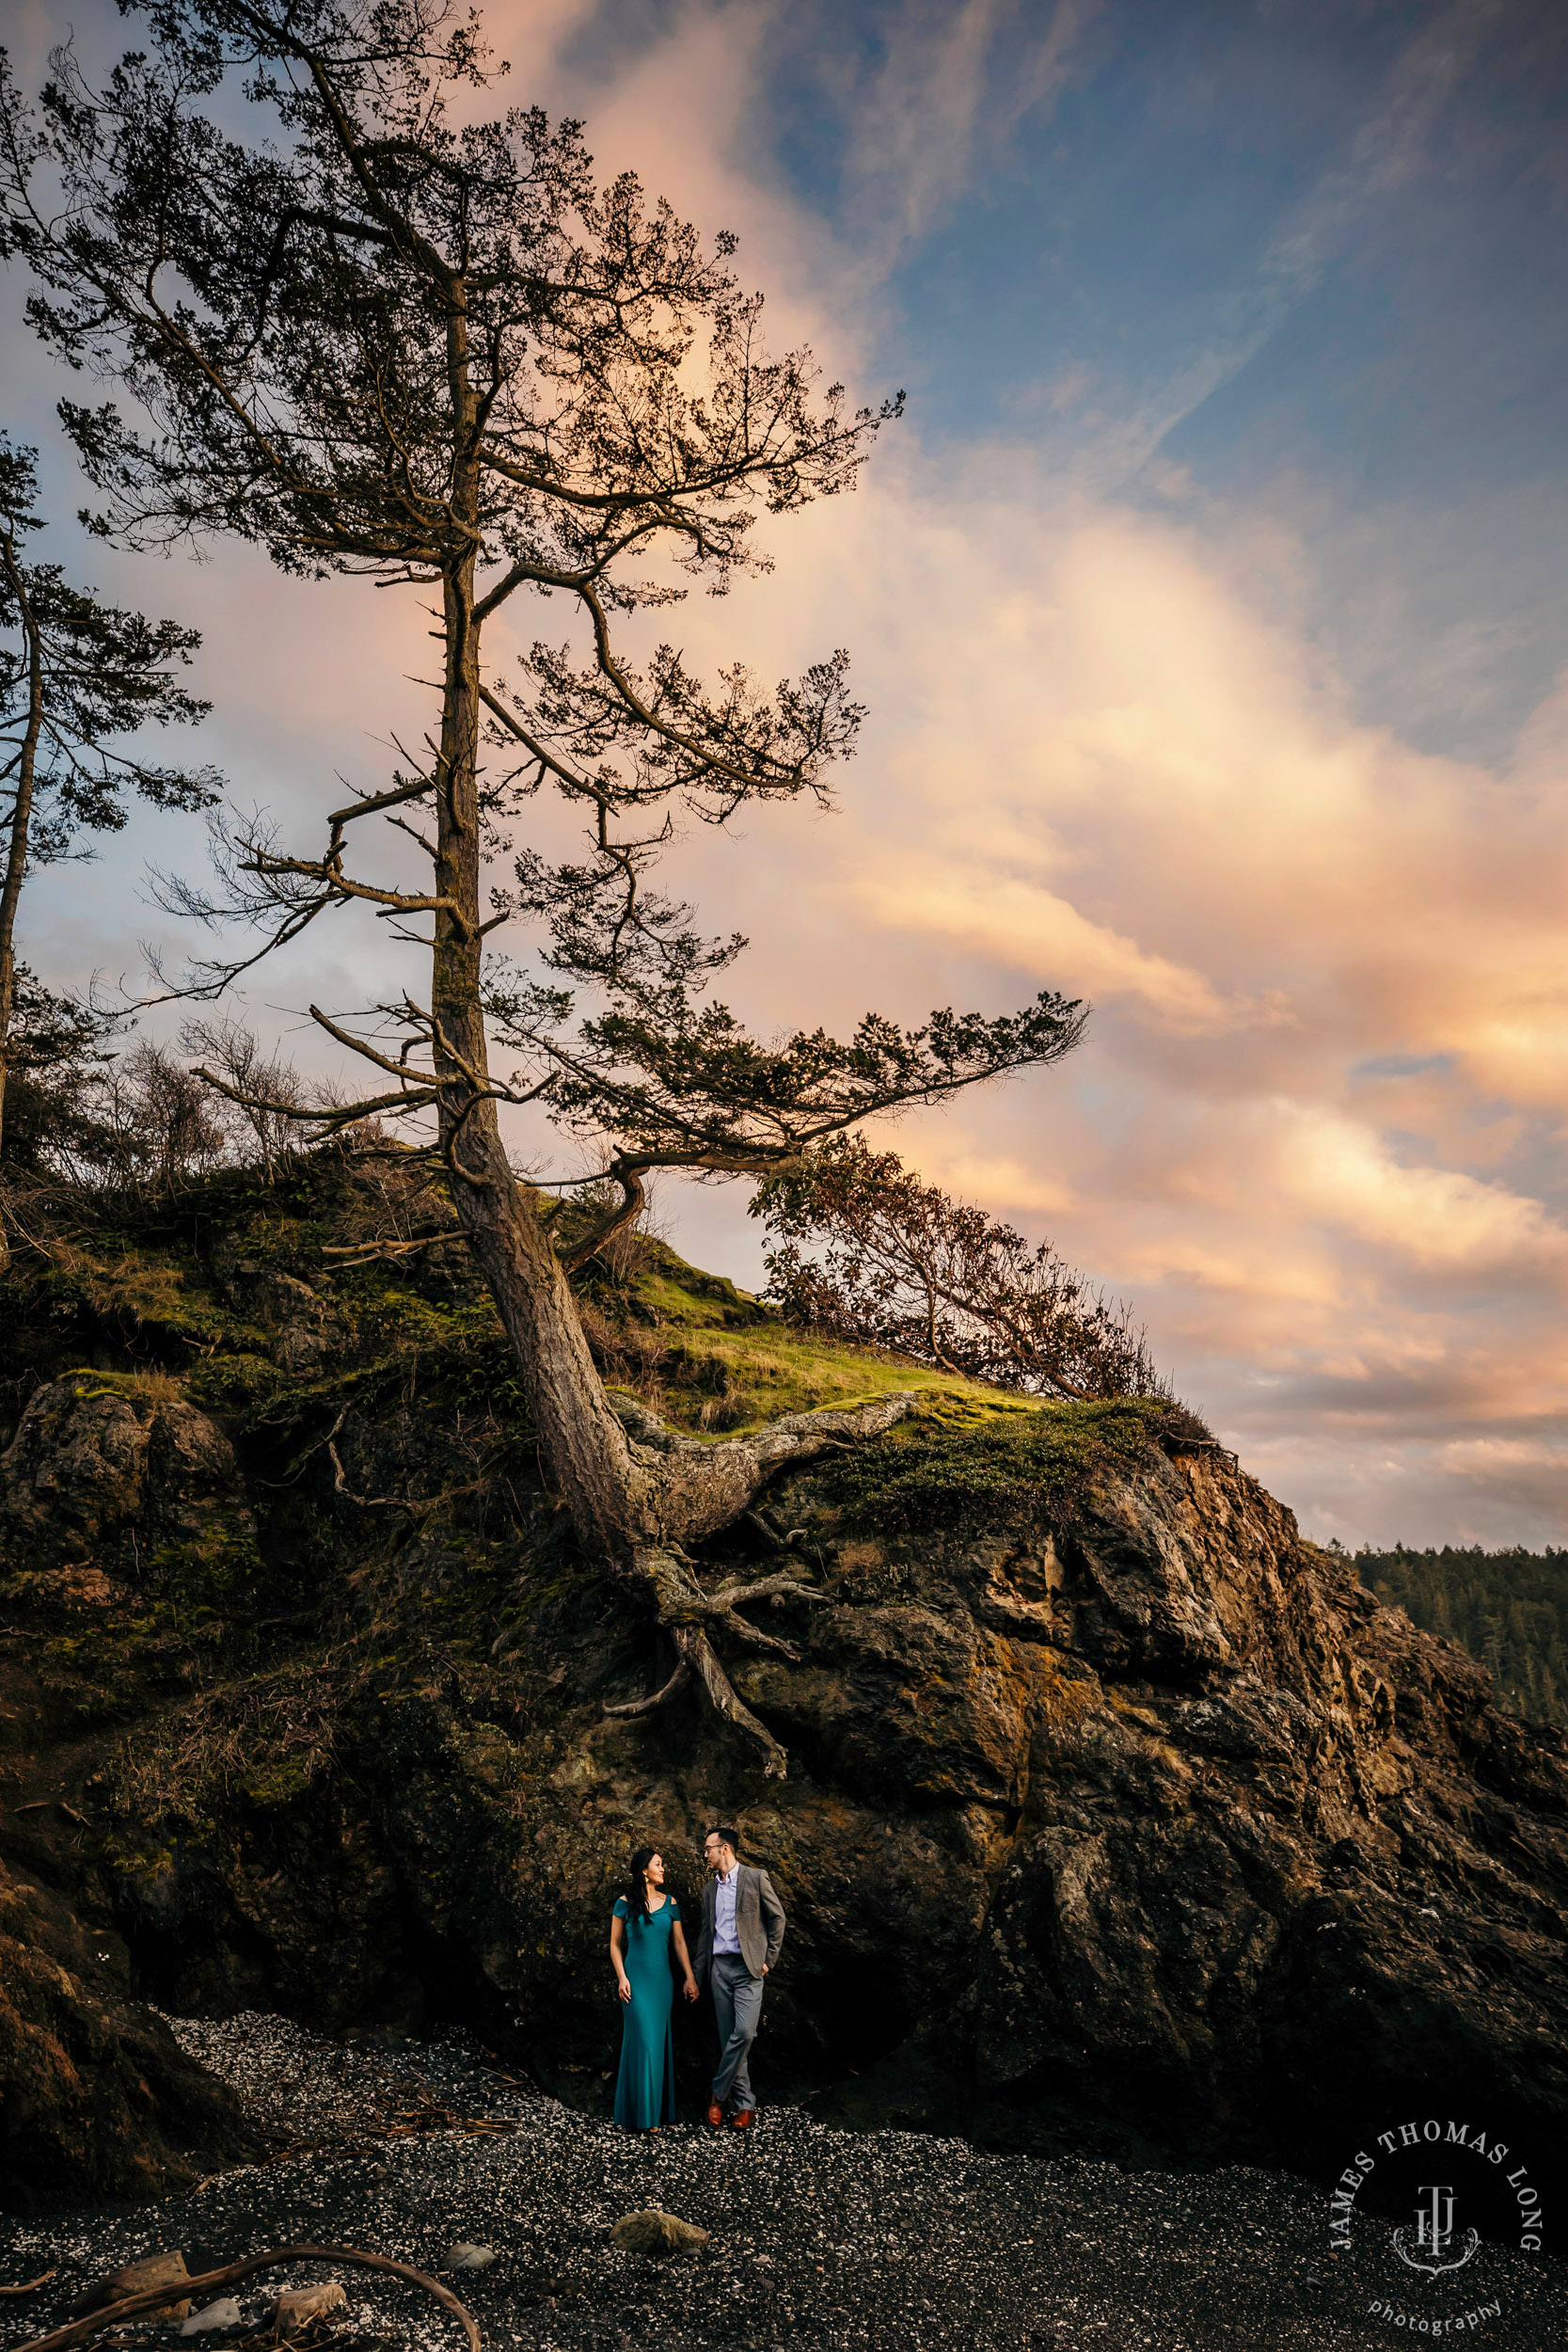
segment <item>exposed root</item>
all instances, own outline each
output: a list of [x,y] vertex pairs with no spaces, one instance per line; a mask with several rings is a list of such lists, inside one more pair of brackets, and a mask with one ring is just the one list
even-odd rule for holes
[[630,1718],[652,1713],[678,1695],[691,1678],[692,1667],[689,1659],[682,1655],[669,1680],[657,1692],[641,1699],[627,1703],[605,1706],[605,1716],[616,1718]]
[[612,1391],[607,1401],[630,1439],[638,1490],[638,1515],[651,1540],[676,1543],[720,1534],[751,1512],[762,1488],[778,1473],[831,1452],[848,1451],[884,1433],[919,1406],[917,1392],[901,1392],[862,1405],[784,1416],[749,1436],[713,1442],[672,1429],[634,1398]]
[[790,1576],[775,1575],[749,1583],[730,1584],[713,1595],[703,1593],[690,1564],[676,1550],[649,1549],[635,1554],[634,1570],[653,1586],[658,1600],[658,1621],[669,1629],[678,1656],[675,1672],[659,1691],[643,1699],[604,1708],[607,1716],[625,1718],[652,1714],[681,1692],[695,1675],[711,1707],[744,1732],[762,1752],[765,1776],[785,1777],[787,1757],[782,1746],[740,1700],[708,1638],[708,1627],[722,1627],[749,1645],[798,1662],[800,1654],[795,1645],[761,1631],[737,1613],[736,1602],[785,1595],[822,1600]]
[[695,1669],[711,1706],[746,1734],[762,1752],[764,1776],[784,1778],[787,1772],[787,1753],[738,1697],[705,1633],[699,1627],[685,1625],[672,1629],[677,1648]]
[[606,1715],[622,1719],[650,1715],[678,1695],[695,1675],[709,1704],[761,1750],[765,1776],[785,1777],[786,1752],[739,1698],[711,1644],[710,1634],[721,1630],[747,1646],[799,1663],[798,1646],[760,1629],[738,1613],[741,1603],[788,1597],[821,1603],[827,1598],[786,1572],[704,1592],[678,1539],[713,1534],[745,1518],[751,1520],[776,1551],[790,1549],[754,1512],[755,1497],[775,1472],[830,1451],[847,1451],[881,1434],[917,1406],[917,1394],[904,1391],[863,1406],[787,1416],[746,1438],[714,1444],[672,1429],[635,1399],[617,1393],[608,1399],[643,1467],[650,1518],[666,1530],[665,1540],[635,1549],[630,1571],[654,1587],[659,1623],[669,1630],[677,1654],[676,1670],[659,1691],[641,1700],[604,1708]]

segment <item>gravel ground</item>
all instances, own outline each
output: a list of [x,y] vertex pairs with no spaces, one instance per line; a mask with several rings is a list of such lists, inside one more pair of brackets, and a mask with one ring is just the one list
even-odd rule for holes
[[[0,2216],[0,2284],[56,2268],[55,2280],[23,2300],[0,2302],[0,2344],[17,2344],[56,2324],[85,2283],[145,2254],[179,2246],[193,2271],[291,2241],[360,2248],[439,2272],[454,2241],[495,2248],[490,2268],[447,2280],[478,2318],[488,2352],[573,2352],[619,2346],[814,2348],[1043,2347],[1057,2352],[1338,2352],[1413,2334],[1473,2333],[1499,2352],[1538,2352],[1568,2342],[1568,2268],[1501,2247],[1483,2247],[1456,2280],[1390,2280],[1386,2224],[1368,2218],[1349,2257],[1326,2253],[1326,2185],[1240,2167],[1208,2173],[1125,2173],[1111,2164],[989,2155],[957,2139],[828,2130],[797,2109],[767,2108],[749,2137],[688,2125],[635,2139],[521,2089],[458,2037],[386,2051],[326,2042],[276,2018],[246,2015],[219,2024],[171,2020],[189,2051],[230,2079],[291,2145],[266,2163],[214,2176],[188,2194],[153,2206],[102,2208],[25,2220]],[[458,2324],[420,2289],[320,2264],[271,2274],[238,2290],[248,2321],[280,2286],[341,2275],[350,2297],[332,2352],[463,2352]],[[709,2230],[711,2242],[694,2255],[658,2263],[615,2249],[609,2229],[623,2213],[657,2205]],[[177,2340],[167,2321],[125,2333],[139,2352]],[[502,2120],[502,2131],[454,2128],[451,2118]]]

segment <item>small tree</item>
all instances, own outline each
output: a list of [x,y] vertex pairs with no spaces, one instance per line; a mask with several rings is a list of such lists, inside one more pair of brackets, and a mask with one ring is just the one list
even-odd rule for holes
[[232,1105],[233,1132],[242,1156],[259,1159],[269,1186],[299,1137],[302,1123],[318,1105],[291,1063],[276,1053],[269,1055],[244,1022],[232,1016],[197,1018],[186,1023],[180,1035],[180,1049],[187,1057],[200,1057]]
[[223,1163],[230,1145],[229,1126],[211,1090],[165,1046],[142,1038],[116,1061],[95,1090],[94,1112],[100,1136],[99,1162],[102,1182],[133,1195],[171,1200]]
[[[712,251],[629,176],[597,184],[578,126],[525,110],[454,126],[488,76],[475,22],[438,0],[159,0],[150,52],[123,59],[101,93],[59,52],[40,129],[8,87],[1,124],[8,242],[42,283],[31,316],[67,360],[122,382],[154,423],[140,434],[114,408],[61,407],[105,506],[101,527],[137,547],[236,532],[297,577],[356,572],[428,596],[441,660],[436,720],[384,789],[328,805],[322,845],[297,854],[261,825],[220,830],[226,894],[173,893],[185,912],[253,917],[264,953],[337,908],[370,905],[431,954],[429,993],[378,1009],[380,1037],[314,1015],[378,1071],[378,1090],[319,1122],[327,1133],[364,1116],[431,1115],[456,1211],[515,1346],[538,1428],[582,1545],[651,1586],[688,1673],[782,1770],[781,1751],[735,1698],[704,1626],[752,1639],[728,1599],[702,1592],[677,1544],[729,1525],[776,1469],[895,1419],[900,1404],[794,1419],[748,1442],[682,1444],[600,1384],[566,1277],[638,1211],[650,1169],[761,1175],[871,1114],[946,1100],[964,1087],[1070,1052],[1083,1011],[1053,993],[1001,1021],[941,1012],[912,1031],[870,1015],[847,1044],[818,1033],[758,1041],[704,991],[744,943],[706,941],[648,878],[679,817],[721,825],[754,803],[818,797],[861,723],[841,651],[768,692],[737,663],[705,684],[669,641],[634,656],[627,627],[765,565],[751,527],[850,487],[879,425],[897,409],[847,411],[838,387],[819,394],[809,352],[769,356],[721,236]],[[498,1125],[499,1105],[534,1104],[600,1145],[617,1203],[571,1250],[557,1248],[548,1205],[514,1177]],[[509,681],[481,664],[484,626],[519,596],[554,599],[577,633],[534,646]],[[524,845],[502,886],[488,866],[546,787],[586,820],[583,854],[557,865]],[[370,818],[387,818],[427,864],[417,888],[349,861]],[[202,108],[230,73],[281,135],[249,146]],[[485,936],[507,920],[534,926],[532,963],[487,968]],[[254,957],[206,972],[215,993]]]
[[[3,1139],[17,983],[15,932],[22,889],[30,869],[73,853],[80,834],[111,832],[124,826],[127,787],[159,806],[196,809],[213,805],[218,780],[210,771],[189,771],[150,762],[119,747],[145,725],[194,724],[210,707],[186,692],[177,675],[200,642],[196,631],[99,604],[91,591],[67,585],[60,566],[28,561],[24,541],[42,525],[37,512],[36,453],[0,435],[0,783],[9,794],[3,881],[0,884],[0,1149]],[[0,1226],[0,1265],[9,1246]]]
[[858,1136],[837,1139],[760,1185],[752,1206],[773,1240],[766,1254],[770,1295],[790,1317],[851,1341],[884,1347],[958,1375],[1034,1394],[1082,1399],[1133,1395],[1169,1397],[1169,1388],[1151,1363],[1144,1332],[1124,1304],[1107,1302],[1045,1242],[1033,1248],[1017,1231],[925,1184],[891,1152],[874,1153]]
[[7,1040],[3,1139],[0,1160],[14,1208],[16,1179],[35,1179],[46,1188],[61,1181],[73,1185],[91,1181],[103,1159],[105,1133],[98,1115],[98,1098],[113,1057],[108,1046],[125,1024],[125,1012],[43,987],[27,964],[14,966],[10,1021]]

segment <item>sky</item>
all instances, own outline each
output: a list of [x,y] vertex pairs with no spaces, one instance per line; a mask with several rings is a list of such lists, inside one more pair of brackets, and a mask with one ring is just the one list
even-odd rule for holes
[[[858,398],[909,392],[860,489],[776,528],[772,576],[679,617],[689,656],[784,675],[845,644],[871,716],[832,816],[778,810],[677,848],[671,879],[753,943],[724,993],[764,1030],[957,1004],[1000,1012],[1049,985],[1093,1002],[1089,1040],[1069,1063],[904,1123],[891,1139],[925,1173],[1056,1247],[1135,1307],[1178,1390],[1321,1541],[1568,1542],[1568,1233],[1562,1156],[1568,1070],[1568,11],[1513,0],[494,0],[485,23],[513,70],[502,94],[582,117],[600,168],[632,168],[706,230],[733,230],[778,343],[806,340]],[[23,329],[16,284],[0,295],[8,421],[43,448],[55,554],[119,596],[202,628],[203,743],[240,802],[307,818],[331,780],[381,781],[392,733],[421,725],[420,614],[358,583],[302,587],[232,548],[200,566],[86,550],[54,404],[66,387]],[[23,953],[55,983],[144,972],[140,942],[172,935],[143,879],[148,859],[201,870],[199,827],[138,818],[98,863],[41,873],[23,908]],[[307,1003],[350,1011],[395,969],[378,927],[353,919],[261,975],[249,1017],[313,1068]],[[760,1237],[740,1191],[666,1187],[658,1212],[677,1246],[745,1281],[760,1279]],[[109,8],[12,0],[10,49],[25,82],[70,24],[95,64],[131,38]]]

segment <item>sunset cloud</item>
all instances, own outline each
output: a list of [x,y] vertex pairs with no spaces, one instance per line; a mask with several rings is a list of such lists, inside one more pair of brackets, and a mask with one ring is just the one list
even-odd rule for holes
[[[577,0],[490,9],[491,37],[516,65],[509,94],[583,115],[602,171],[630,167],[708,229],[734,228],[778,342],[808,338],[860,396],[915,383],[910,421],[888,437],[862,491],[768,532],[777,572],[734,597],[659,616],[697,662],[743,658],[772,677],[847,644],[871,718],[832,820],[779,809],[679,845],[673,870],[716,930],[738,922],[754,942],[725,991],[763,1029],[972,1002],[997,1011],[1049,985],[1093,1002],[1090,1040],[1069,1065],[888,1131],[924,1172],[1042,1236],[1136,1306],[1180,1390],[1323,1536],[1560,1540],[1568,1522],[1568,652],[1544,619],[1568,532],[1489,442],[1461,479],[1493,373],[1558,384],[1544,302],[1481,360],[1430,361],[1452,299],[1431,254],[1448,252],[1456,139],[1475,183],[1528,108],[1457,120],[1467,88],[1506,69],[1509,10],[1449,8],[1337,78],[1317,49],[1282,99],[1271,82],[1247,135],[1281,155],[1250,243],[1237,221],[1252,187],[1204,108],[1245,112],[1252,85],[1227,53],[1133,107],[1117,8],[914,1],[854,19],[772,0],[686,0],[638,20]],[[420,726],[419,612],[356,587],[299,588],[230,553],[197,584],[181,565],[118,578],[206,629],[215,745],[244,793],[296,817],[332,770],[379,776],[390,735]],[[286,1033],[312,994],[343,1009],[395,984],[390,950],[349,929],[312,936],[254,993],[255,1017]],[[128,963],[151,916],[109,868],[55,882],[55,977]],[[754,1278],[759,1238],[734,1198],[669,1192],[664,1202],[689,1249]],[[1388,252],[1416,324],[1391,358],[1370,326]],[[529,642],[536,616],[519,613],[486,640],[498,666]],[[1381,415],[1400,365],[1394,418],[1369,456],[1345,420]],[[1364,341],[1307,406],[1310,358]],[[1180,280],[1189,246],[1223,254],[1212,279]],[[1458,422],[1416,480],[1450,391]],[[25,361],[23,389],[40,415],[55,393]],[[1426,549],[1478,580],[1473,608]],[[1092,262],[1068,266],[1075,204]],[[1370,504],[1383,446],[1395,486]]]

